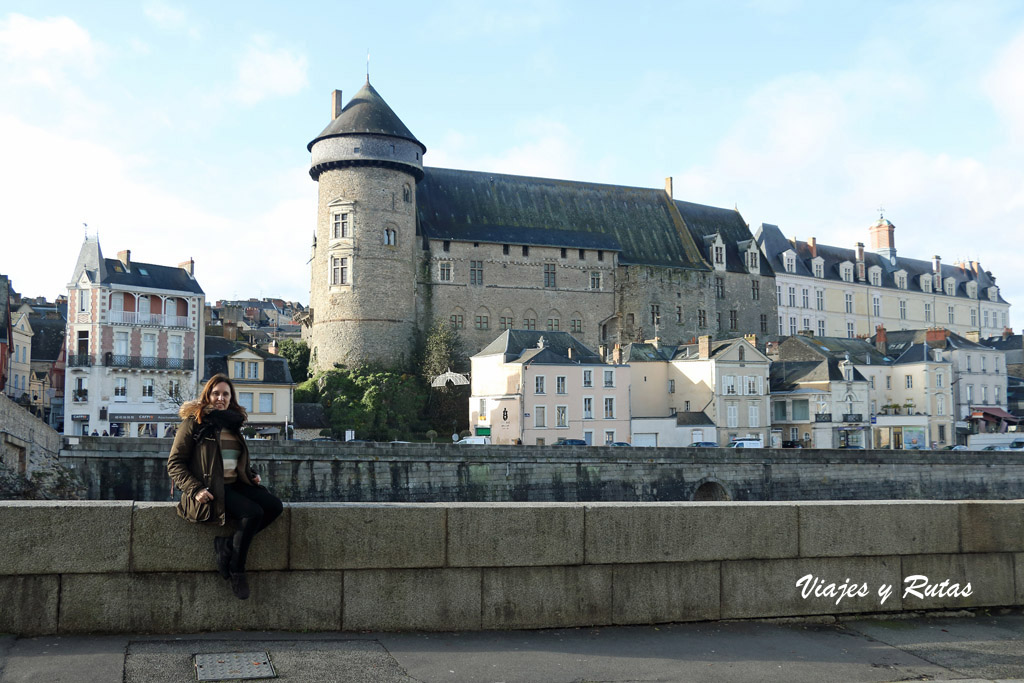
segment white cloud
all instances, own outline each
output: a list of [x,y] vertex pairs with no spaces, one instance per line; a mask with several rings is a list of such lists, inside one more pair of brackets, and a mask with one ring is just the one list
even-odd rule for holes
[[[82,222],[88,222],[90,233],[97,230],[107,257],[122,249],[132,249],[134,260],[172,266],[193,256],[198,280],[210,298],[254,295],[256,291],[304,301],[308,298],[308,243],[295,237],[302,234],[301,227],[314,225],[315,190],[297,181],[268,202],[255,202],[250,207],[198,205],[158,185],[141,181],[137,171],[145,160],[126,157],[99,143],[70,138],[22,122],[13,117],[0,116],[0,148],[5,149],[5,163],[0,166],[0,183],[5,189],[5,201],[0,210],[0,223],[13,229],[5,235],[5,255],[0,271],[10,276],[14,287],[23,294],[53,297],[62,292],[71,274],[83,238]],[[75,181],[61,184],[55,193],[54,176]]]
[[72,71],[86,75],[94,75],[96,68],[96,62],[101,50],[86,30],[68,17],[55,17],[41,20],[12,13],[0,21],[0,63],[7,75],[2,79],[10,83],[28,83],[54,87],[60,85],[65,79],[65,71]]
[[254,36],[238,61],[237,80],[233,92],[235,99],[245,104],[254,104],[271,97],[295,95],[308,85],[308,63],[305,55],[283,47],[275,47],[267,36]]

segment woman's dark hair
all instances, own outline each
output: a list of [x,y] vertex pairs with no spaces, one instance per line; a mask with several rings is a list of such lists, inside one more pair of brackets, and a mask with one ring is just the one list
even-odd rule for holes
[[247,418],[247,412],[237,401],[237,391],[228,376],[222,373],[218,373],[211,377],[205,385],[200,395],[199,401],[196,403],[193,415],[197,422],[201,423],[204,410],[212,404],[211,394],[215,386],[221,383],[225,383],[230,387],[231,395],[227,409],[232,410],[241,414],[243,418]]

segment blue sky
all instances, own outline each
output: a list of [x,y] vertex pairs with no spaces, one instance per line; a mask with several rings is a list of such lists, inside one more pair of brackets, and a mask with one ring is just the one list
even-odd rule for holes
[[199,280],[210,299],[263,295],[308,302],[308,257],[315,216],[316,185],[309,179],[307,143],[327,124],[331,89],[351,96],[364,82],[368,48],[371,82],[428,150],[426,164],[658,188],[674,176],[676,199],[739,209],[753,229],[763,221],[780,225],[785,235],[848,247],[867,238],[880,206],[895,225],[898,253],[919,258],[974,259],[993,272],[1011,304],[1024,305],[1024,276],[1017,253],[1024,213],[1024,9],[1019,2],[805,2],[794,0],[708,2],[396,2],[383,12],[370,3],[185,2],[154,0],[135,3],[7,1],[0,10],[0,219],[4,236],[0,267],[21,293],[53,297],[66,288],[87,222],[109,257],[128,247],[139,261],[173,264],[193,256]]

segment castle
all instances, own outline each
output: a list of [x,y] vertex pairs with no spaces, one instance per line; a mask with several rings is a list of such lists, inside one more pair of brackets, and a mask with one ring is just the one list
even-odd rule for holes
[[417,337],[438,318],[449,320],[460,332],[470,352],[477,351],[507,329],[568,331],[589,347],[611,351],[615,345],[650,337],[675,345],[705,335],[775,334],[777,314],[774,272],[738,211],[674,200],[670,178],[664,190],[424,167],[425,145],[414,136],[368,81],[344,107],[340,90],[332,94],[332,122],[307,146],[312,156],[310,175],[319,185],[317,224],[312,251],[310,301],[304,328],[314,370],[364,362],[401,363],[409,361]]

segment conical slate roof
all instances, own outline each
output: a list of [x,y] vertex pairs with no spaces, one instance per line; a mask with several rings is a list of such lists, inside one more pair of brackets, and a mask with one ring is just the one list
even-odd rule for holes
[[353,135],[375,134],[401,138],[414,142],[426,152],[426,147],[418,140],[414,136],[368,81],[345,106],[339,116],[332,121],[306,148],[311,151],[315,143],[326,138]]

